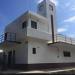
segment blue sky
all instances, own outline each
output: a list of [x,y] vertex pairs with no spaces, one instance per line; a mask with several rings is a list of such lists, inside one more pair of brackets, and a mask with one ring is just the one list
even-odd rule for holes
[[[42,0],[0,0],[0,35],[3,33],[5,26],[11,22],[26,11],[26,10],[30,10],[35,12],[37,7],[37,3]],[[57,11],[56,15],[56,19],[57,23],[56,22],[57,26],[58,30],[57,29],[58,33],[66,35],[70,37],[73,37],[74,39],[75,35],[75,0],[50,0],[55,3],[56,7],[56,13]]]

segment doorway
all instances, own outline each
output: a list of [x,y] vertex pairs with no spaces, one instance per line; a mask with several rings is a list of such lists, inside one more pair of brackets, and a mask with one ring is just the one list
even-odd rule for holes
[[15,63],[15,50],[11,51],[9,51],[8,54],[8,67],[13,66]]
[[12,51],[9,51],[8,54],[8,66],[11,66],[12,62]]
[[13,65],[15,65],[15,50],[13,50]]

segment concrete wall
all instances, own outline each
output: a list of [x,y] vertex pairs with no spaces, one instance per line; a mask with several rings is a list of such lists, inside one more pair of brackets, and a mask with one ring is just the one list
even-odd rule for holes
[[28,62],[28,42],[27,41],[23,41],[21,45],[20,43],[19,47],[18,45],[17,48],[15,49],[16,53],[16,64],[27,64]]
[[[28,28],[31,28],[31,21],[33,21],[37,22],[37,29],[35,29],[41,32],[48,33],[49,33],[48,21],[45,17],[45,20],[40,18],[42,16],[38,17],[35,17],[37,16],[30,15]],[[44,17],[43,16],[43,18],[44,18]]]
[[[56,49],[54,48],[49,48],[45,41],[38,40],[34,39],[35,40],[29,40],[28,47],[28,64],[32,64],[36,63],[34,64],[41,63],[54,63],[58,62],[57,55],[58,54]],[[32,54],[32,48],[36,48],[36,54]]]
[[8,47],[10,48],[3,50],[6,52],[7,58],[7,64],[8,62],[8,52],[11,51],[15,50],[15,64],[27,64],[28,62],[28,42],[24,40],[23,40],[21,44],[15,44],[14,47]]
[[[74,55],[75,51],[75,47],[72,47],[72,45],[64,44],[61,43],[61,45],[59,44],[58,46],[57,44],[53,45],[47,45],[46,42],[39,40],[33,39],[35,40],[31,39],[33,40],[29,40],[28,47],[28,64],[33,64],[46,63],[70,63],[75,62],[75,53]],[[70,51],[71,53],[71,57],[64,57],[63,52],[64,51]],[[32,54],[32,48],[36,48],[36,54]]]
[[16,37],[18,41],[19,39],[19,41],[23,39],[25,39],[27,31],[27,29],[26,28],[22,29],[22,23],[26,21],[28,22],[28,15],[25,14],[19,17],[11,23],[6,26],[5,31],[6,32],[10,32],[8,33],[12,32],[10,33],[16,33]]
[[[58,34],[57,33],[57,29],[56,26],[57,28],[56,19],[56,12],[55,3],[54,5],[51,1],[47,0],[43,0],[42,2],[38,4],[38,6],[37,10],[38,14],[39,14],[47,18],[48,20],[49,25],[48,23],[49,31],[49,33],[52,34],[52,28],[51,19],[51,15],[53,15],[53,23],[54,31],[54,35]],[[49,5],[53,6],[53,10],[52,11],[49,7]],[[42,10],[39,10],[40,9]]]
[[[28,12],[27,14],[25,14],[17,19],[8,25],[5,29],[5,32],[12,32],[12,33],[16,33],[16,37],[18,41],[21,41],[26,38],[25,37],[29,36],[28,37],[32,37],[33,36],[33,38],[38,38],[38,39],[48,40],[49,41],[52,38],[50,37],[51,36],[49,32],[48,22],[46,18],[43,17],[38,15],[39,14],[31,13],[31,12]],[[31,28],[31,20],[37,22],[37,29]],[[27,28],[22,29],[22,24],[24,21],[27,21]],[[34,33],[33,32],[34,32]],[[34,35],[34,36],[33,35]],[[39,37],[38,37],[39,36]],[[43,38],[44,38],[44,39]]]
[[45,17],[46,17],[47,12],[46,11],[46,2],[44,1],[40,3],[39,3],[37,7],[37,13]]
[[30,28],[27,28],[27,37],[35,38],[38,39],[45,40],[49,41],[51,39],[51,35],[47,33],[34,29]]
[[[48,21],[45,21],[37,17],[36,19],[36,17],[31,15],[28,21],[29,24],[27,28],[27,37],[35,38],[43,40],[47,40],[47,41],[51,40],[51,34],[49,32]],[[37,22],[37,29],[31,28],[31,21],[33,21]]]
[[[54,45],[57,47],[58,47],[60,51],[59,50],[60,60],[61,62],[65,62],[66,63],[67,61],[67,63],[74,62],[75,62],[75,53],[74,55],[75,51],[75,46],[71,44],[60,42],[59,42]],[[64,51],[69,51],[71,53],[71,57],[64,57],[63,52]]]

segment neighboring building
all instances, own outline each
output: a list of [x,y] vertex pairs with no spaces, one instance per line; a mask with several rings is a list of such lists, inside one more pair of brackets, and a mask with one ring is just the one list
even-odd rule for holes
[[3,53],[4,59],[6,61],[4,61],[10,68],[10,66],[14,66],[14,65],[18,67],[21,67],[22,65],[22,69],[24,67],[29,69],[33,69],[37,68],[38,69],[42,69],[42,68],[44,69],[57,67],[61,67],[63,66],[67,67],[71,66],[69,67],[75,66],[75,40],[61,35],[57,35],[56,20],[55,13],[56,15],[55,5],[51,2],[49,0],[45,0],[38,4],[38,6],[37,13],[35,13],[28,11],[14,21],[8,25],[6,26],[4,34],[0,37],[0,49],[3,49],[4,51],[4,55]]

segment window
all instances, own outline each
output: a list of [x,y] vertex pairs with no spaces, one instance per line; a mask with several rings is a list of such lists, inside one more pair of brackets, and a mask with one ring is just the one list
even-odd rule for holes
[[7,40],[7,33],[5,33],[4,39]]
[[22,29],[26,28],[27,26],[27,22],[26,21],[22,23]]
[[31,21],[31,27],[35,29],[37,29],[37,22],[33,21]]
[[42,11],[44,9],[43,5],[40,5],[39,7],[39,11]]
[[36,54],[36,48],[33,48],[32,51],[33,54]]
[[53,11],[53,6],[51,5],[49,5],[49,9]]
[[64,56],[65,57],[71,57],[71,53],[69,51],[65,51],[63,52]]

